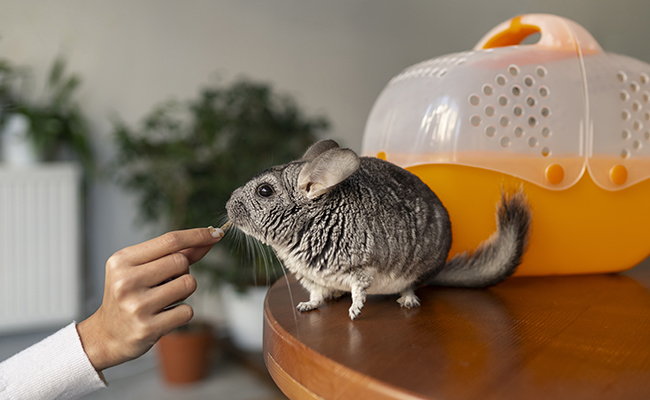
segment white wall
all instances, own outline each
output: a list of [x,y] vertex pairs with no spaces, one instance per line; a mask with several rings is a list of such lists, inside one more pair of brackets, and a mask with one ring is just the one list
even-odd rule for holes
[[[41,77],[57,54],[65,54],[72,70],[81,74],[84,79],[80,97],[91,120],[100,160],[107,161],[111,158],[110,116],[116,114],[133,124],[156,103],[172,96],[183,99],[193,96],[201,85],[212,82],[218,74],[227,80],[241,75],[272,82],[278,89],[291,93],[311,113],[324,113],[334,122],[331,136],[356,150],[360,149],[363,126],[374,100],[391,77],[407,66],[442,54],[470,49],[484,33],[499,23],[521,13],[546,12],[565,16],[585,26],[607,50],[650,61],[650,0],[612,0],[543,1],[501,0],[492,1],[342,0],[313,1],[285,0],[249,1],[244,0],[186,1],[154,0],[62,0],[58,1],[0,0],[0,55],[20,64],[33,65]],[[111,184],[99,183],[91,187],[87,234],[91,283],[89,312],[101,302],[104,262],[115,250],[147,238],[149,233],[134,226],[132,222],[135,212],[133,200]],[[213,223],[206,215],[206,225]]]

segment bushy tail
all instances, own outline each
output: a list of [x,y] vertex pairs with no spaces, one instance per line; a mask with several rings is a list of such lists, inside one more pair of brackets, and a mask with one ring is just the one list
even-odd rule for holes
[[427,282],[430,285],[462,287],[484,287],[496,284],[504,280],[512,274],[520,263],[526,248],[528,239],[532,214],[523,191],[520,190],[514,193],[507,194],[502,190],[501,200],[497,206],[497,231],[488,239],[482,243],[473,253],[465,252],[457,255],[446,263],[444,268]]

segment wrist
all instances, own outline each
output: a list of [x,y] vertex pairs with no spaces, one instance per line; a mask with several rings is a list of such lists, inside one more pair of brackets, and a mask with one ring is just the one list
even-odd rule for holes
[[77,324],[77,331],[79,335],[83,349],[92,365],[98,373],[102,371],[102,370],[112,366],[107,356],[106,345],[106,341],[102,336],[100,331],[94,328],[96,324],[94,322],[97,317],[95,313],[91,317]]

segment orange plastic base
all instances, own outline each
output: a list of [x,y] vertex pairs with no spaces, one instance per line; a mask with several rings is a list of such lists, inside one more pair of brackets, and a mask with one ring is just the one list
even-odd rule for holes
[[620,191],[606,191],[597,186],[587,172],[571,189],[553,191],[498,172],[466,166],[441,164],[430,164],[406,168],[421,178],[436,193],[450,213],[453,239],[450,257],[460,252],[474,249],[496,230],[495,213],[496,205],[500,197],[501,188],[516,190],[522,185],[533,211],[530,242],[516,276],[619,272],[633,267],[650,255],[650,179]]

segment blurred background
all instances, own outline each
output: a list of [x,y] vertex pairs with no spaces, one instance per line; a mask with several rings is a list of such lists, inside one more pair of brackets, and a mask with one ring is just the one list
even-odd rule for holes
[[[175,1],[163,0],[109,1],[63,0],[55,2],[28,0],[14,1],[0,0],[0,62],[6,76],[17,75],[13,94],[33,127],[53,119],[71,124],[64,139],[74,150],[47,153],[47,160],[76,160],[72,175],[80,193],[78,208],[80,228],[71,234],[81,255],[73,289],[81,300],[72,317],[80,321],[101,305],[105,262],[116,250],[148,239],[171,228],[217,225],[224,220],[224,194],[245,180],[255,169],[302,153],[311,141],[328,136],[359,152],[365,122],[375,99],[390,79],[406,67],[440,55],[468,50],[493,26],[522,13],[550,13],[569,18],[584,26],[606,51],[624,54],[650,63],[649,1],[642,0],[607,0],[537,1],[515,0],[476,1],[356,0],[305,1],[285,0],[263,1]],[[145,391],[163,397],[272,398],[278,396],[254,362],[240,354],[258,354],[260,349],[245,341],[222,351],[246,359],[232,367],[216,366],[209,381],[170,394],[158,393],[157,363],[153,354],[106,372],[112,388],[91,398],[126,398],[126,391],[141,399]],[[194,303],[200,317],[218,326],[219,335],[230,336],[223,296],[206,289],[214,283],[237,281],[223,271],[216,277],[208,277]],[[151,177],[154,170],[165,176],[180,169],[200,175],[204,185],[219,189],[194,192],[179,203],[158,203],[152,193],[161,193],[161,198],[178,186],[166,187]],[[55,321],[39,326],[0,330],[0,361],[64,325]],[[0,213],[3,241],[19,229]],[[174,154],[144,166],[138,162],[152,154],[145,149]],[[245,273],[263,287],[267,280],[263,270]],[[0,256],[0,279],[7,279],[11,266]],[[10,107],[0,101],[0,113],[6,130]],[[193,145],[177,151],[179,138],[192,137]],[[183,218],[177,221],[169,210],[183,208]],[[181,186],[187,175],[182,175],[168,181]],[[230,146],[226,156],[218,151],[225,142]],[[39,230],[39,220],[33,217],[31,229]],[[246,114],[257,107],[266,111],[260,114]],[[252,389],[227,392],[232,386]],[[12,126],[20,131],[22,121],[14,121]],[[191,204],[207,204],[207,212]],[[259,133],[242,140],[249,130]],[[216,264],[222,258],[217,254],[210,259]],[[209,133],[222,128],[221,137]]]

